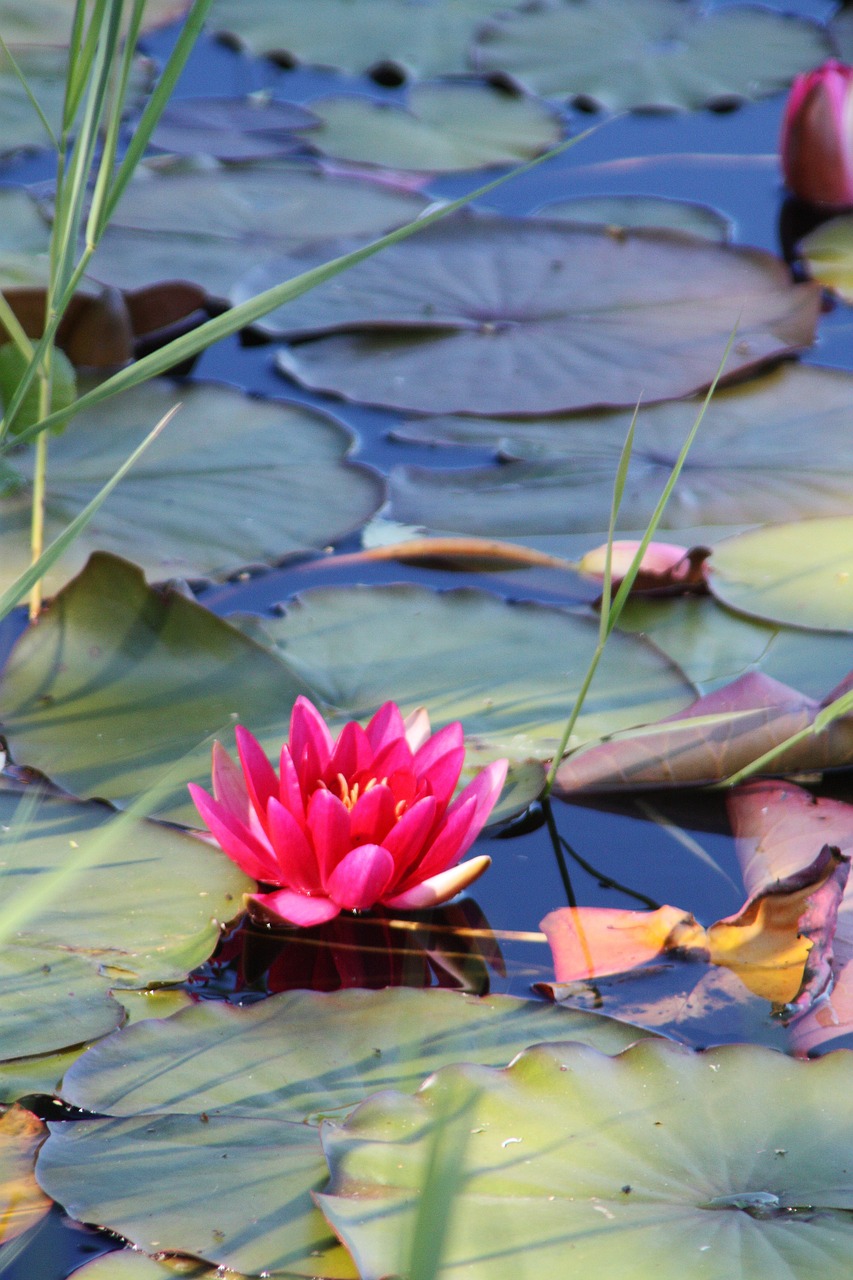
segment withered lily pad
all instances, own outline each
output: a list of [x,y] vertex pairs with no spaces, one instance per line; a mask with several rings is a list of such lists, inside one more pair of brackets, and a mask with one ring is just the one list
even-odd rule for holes
[[282,335],[310,339],[281,353],[280,369],[307,386],[354,400],[419,411],[533,415],[590,406],[635,404],[641,394],[650,401],[684,395],[711,382],[736,323],[739,337],[725,370],[729,376],[811,342],[819,299],[813,285],[792,285],[782,263],[763,253],[714,244],[664,231],[634,231],[614,239],[604,228],[470,215],[444,221],[364,262],[275,313]]
[[541,103],[522,95],[479,83],[415,84],[404,104],[378,102],[363,97],[339,96],[312,101],[311,106],[322,124],[308,141],[322,153],[337,159],[404,170],[440,172],[519,163],[558,143],[563,131],[558,117]]
[[33,1171],[36,1154],[45,1134],[44,1125],[30,1111],[14,1106],[0,1117],[0,1245],[18,1237],[41,1220],[50,1208],[50,1201],[37,1184]]
[[[811,366],[791,366],[715,394],[663,516],[661,529],[745,524],[806,516],[847,515],[853,486],[853,440],[848,426],[853,375]],[[402,521],[432,528],[501,537],[588,531],[593,534],[607,528],[617,467],[634,409],[530,419],[437,417],[409,421],[395,431],[398,438],[426,443],[485,447],[525,465],[436,471],[419,467],[397,467],[391,477],[393,514]],[[641,405],[617,526],[624,531],[645,528],[700,406],[698,401]]]
[[853,631],[853,517],[836,517],[771,525],[724,540],[716,546],[710,563],[709,582],[715,595],[727,605],[747,614],[792,625],[844,632]]
[[466,48],[480,21],[505,6],[498,0],[427,0],[413,5],[407,0],[313,0],[288,0],[286,17],[279,0],[214,0],[208,20],[213,29],[232,36],[251,50],[283,59],[310,62],[360,73],[389,62],[402,76],[408,67],[422,76],[456,73],[467,70]]
[[152,139],[153,145],[161,150],[182,155],[207,155],[226,161],[240,161],[281,157],[296,152],[305,145],[301,133],[318,125],[317,116],[297,104],[277,102],[263,95],[251,95],[245,98],[227,98],[217,97],[184,99],[169,103],[163,112]]
[[313,170],[272,162],[210,169],[179,161],[142,164],[127,190],[91,264],[93,277],[127,289],[162,280],[181,279],[200,284],[213,297],[228,298],[233,285],[245,274],[247,264],[268,261],[304,245],[344,235],[368,240],[416,217],[424,208],[424,199],[354,179],[332,179]]
[[[132,556],[152,578],[226,576],[249,564],[275,562],[296,551],[322,547],[365,523],[383,501],[383,482],[372,470],[346,460],[353,437],[340,423],[318,411],[249,396],[223,385],[196,383],[179,387],[167,380],[156,380],[85,411],[52,446],[47,499],[47,537],[54,538],[102,487],[156,422],[176,404],[179,412],[68,551],[46,575],[45,590],[51,593],[81,568],[94,549]],[[0,499],[0,590],[10,585],[26,566],[31,495],[28,478],[15,492]],[[31,450],[21,460],[12,454],[12,466],[31,466]]]
[[670,109],[693,108],[763,97],[786,88],[795,75],[833,56],[827,31],[815,24],[753,5],[735,5],[707,13],[700,5],[672,0],[633,0],[629,6],[617,0],[561,0],[548,4],[530,3],[483,24],[474,42],[473,61],[480,71],[509,73],[528,88],[544,96],[579,98],[610,110],[638,108]]
[[606,1019],[500,996],[481,1000],[453,992],[398,990],[288,993],[243,1009],[205,1003],[163,1022],[148,1022],[114,1037],[70,1071],[63,1087],[116,1118],[54,1126],[39,1167],[43,1184],[77,1217],[110,1225],[146,1249],[178,1249],[246,1272],[284,1271],[317,1276],[354,1274],[337,1270],[346,1259],[311,1200],[310,1191],[323,1187],[327,1174],[316,1125],[329,1112],[342,1115],[379,1086],[414,1089],[424,1073],[461,1058],[502,1066],[532,1039],[570,1037],[615,1053],[637,1038],[639,1029]]
[[567,1256],[579,1274],[638,1280],[680,1280],[701,1266],[709,1277],[784,1274],[794,1280],[808,1280],[816,1273],[839,1280],[847,1276],[853,1239],[853,1184],[849,1161],[849,1135],[853,1119],[853,1060],[839,1053],[817,1062],[798,1062],[758,1047],[732,1046],[699,1054],[666,1042],[643,1041],[613,1059],[581,1045],[553,1044],[530,1048],[504,1071],[456,1065],[434,1075],[414,1097],[390,1092],[366,1101],[342,1127],[327,1125],[323,1142],[333,1172],[330,1192],[319,1197],[322,1210],[351,1251],[363,1280],[409,1273],[418,1203],[438,1124],[442,1124],[439,1152],[455,1185],[439,1276],[495,1280],[562,1274]]
[[[547,758],[553,752],[597,640],[597,623],[561,610],[530,603],[511,604],[481,591],[462,590],[439,593],[420,587],[402,586],[313,589],[297,599],[280,619],[265,620],[252,630],[257,639],[267,638],[293,670],[343,717],[363,717],[389,696],[405,707],[425,705],[436,725],[458,719],[465,725],[469,765],[508,755],[512,761]],[[631,649],[622,647],[627,637],[612,636],[577,726],[577,740],[587,741],[649,716],[654,706],[686,700],[689,687],[678,670],[647,645],[632,637]]]

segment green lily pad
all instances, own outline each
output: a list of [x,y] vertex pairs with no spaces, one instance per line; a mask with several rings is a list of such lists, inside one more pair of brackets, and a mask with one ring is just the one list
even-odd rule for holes
[[848,303],[853,302],[853,216],[844,214],[821,224],[801,241],[800,248],[812,277],[826,287],[834,290]]
[[308,140],[322,153],[337,159],[404,170],[441,172],[520,163],[557,144],[563,134],[560,120],[549,108],[530,98],[485,84],[471,83],[415,84],[404,104],[340,95],[312,101],[311,108],[321,119],[321,126]]
[[138,568],[106,555],[95,555],[81,575],[65,588],[17,643],[0,680],[1,727],[17,762],[35,766],[71,792],[125,802],[166,780],[166,790],[155,812],[192,823],[198,818],[186,792],[186,780],[209,783],[211,738],[224,737],[236,719],[261,733],[272,725],[281,744],[295,697],[312,692],[281,660],[178,592],[148,588]]
[[224,161],[242,161],[281,157],[294,153],[305,145],[299,132],[316,127],[318,120],[311,112],[294,103],[276,101],[261,93],[241,98],[219,97],[181,99],[169,103],[161,115],[152,139],[152,146],[172,154],[189,155],[208,155]]
[[[853,439],[848,425],[853,376],[840,371],[796,364],[714,395],[659,527],[672,530],[699,525],[742,525],[797,516],[843,515],[849,512],[853,473]],[[438,417],[409,421],[395,431],[396,437],[421,443],[482,446],[519,462],[510,466],[438,471],[417,467],[396,468],[391,477],[392,513],[399,520],[436,529],[504,537],[584,531],[597,534],[608,526],[614,478],[634,410],[617,412],[565,415],[536,419]],[[641,406],[617,529],[640,530],[646,526],[699,408],[699,403],[674,402]]]
[[629,599],[618,624],[624,630],[645,635],[680,667],[703,694],[723,686],[747,671],[760,671],[785,684],[799,689],[811,697],[822,698],[828,687],[840,683],[851,667],[850,641],[847,636],[760,621],[729,610],[710,597],[683,597],[664,599]]
[[503,1065],[531,1039],[573,1036],[615,1053],[644,1033],[612,1020],[509,997],[470,998],[455,992],[398,988],[381,991],[295,992],[273,997],[245,1009],[205,1003],[163,1022],[142,1023],[92,1050],[67,1075],[63,1090],[118,1118],[53,1127],[38,1172],[44,1186],[78,1218],[108,1224],[145,1249],[179,1250],[249,1272],[274,1271],[321,1276],[354,1274],[345,1252],[335,1245],[309,1194],[325,1183],[327,1172],[316,1126],[323,1114],[350,1109],[378,1087],[415,1088],[424,1073],[459,1058]]
[[27,192],[19,187],[0,188],[0,285],[3,289],[44,284],[48,277],[50,230],[36,203]]
[[217,31],[227,33],[257,54],[288,55],[290,59],[361,72],[385,62],[399,63],[423,76],[457,73],[467,71],[466,49],[480,21],[504,6],[497,0],[431,0],[413,5],[406,0],[288,0],[286,19],[279,0],[214,0],[208,23]]
[[629,6],[617,0],[561,0],[547,5],[532,4],[494,18],[480,28],[473,46],[473,63],[480,71],[507,73],[541,96],[580,98],[612,111],[638,108],[665,110],[697,108],[765,97],[786,88],[795,76],[834,55],[827,32],[820,25],[753,5],[735,5],[708,12],[698,4],[664,0],[633,0]]
[[772,525],[727,539],[716,546],[709,567],[709,583],[714,594],[728,606],[744,613],[788,625],[847,632],[853,630],[853,517],[840,517]]
[[[85,411],[51,447],[46,520],[48,540],[57,535],[111,477],[141,439],[170,408],[180,405],[177,415],[44,580],[50,594],[81,569],[94,549],[132,557],[152,578],[228,576],[249,563],[271,563],[299,550],[319,549],[362,525],[383,502],[383,482],[372,470],[347,460],[353,437],[343,426],[319,411],[245,395],[224,385],[196,383],[180,387],[162,378]],[[28,482],[0,501],[0,592],[27,567],[31,494]]]
[[[422,412],[535,415],[592,406],[621,405],[685,395],[711,382],[735,324],[739,334],[725,370],[729,376],[811,342],[819,300],[814,286],[792,285],[785,265],[768,255],[662,231],[637,230],[615,238],[604,229],[535,219],[517,220],[469,214],[448,219],[362,263],[277,311],[276,320],[283,335],[313,338],[279,354],[279,368],[302,384],[349,399]],[[264,269],[252,276],[256,286],[264,284]]]
[[[53,797],[34,784],[23,796],[15,791],[0,791],[0,817],[3,833],[3,905],[7,907],[17,894],[38,893],[79,849],[81,858],[93,843],[98,842],[97,857],[58,891],[33,907],[18,927],[18,936],[32,948],[42,944],[86,957],[107,975],[112,987],[137,987],[156,982],[180,981],[210,954],[220,934],[220,924],[235,917],[241,908],[241,895],[253,885],[217,848],[179,830],[146,820],[128,820],[101,804]],[[43,985],[47,1010],[71,979],[59,969],[45,974],[43,984],[30,959],[23,961],[19,982],[29,984],[29,1008],[31,1012],[39,984]],[[72,1045],[85,1038],[66,1013],[64,1029],[55,1022],[47,1040],[26,1041],[25,1054]],[[20,1017],[19,996],[11,995],[9,1017]],[[103,1022],[115,1025],[124,1015],[112,1007]],[[53,950],[44,954],[44,964],[53,965]],[[11,975],[4,985],[15,990]],[[22,1056],[1,1050],[4,1057]]]
[[666,197],[642,195],[603,195],[599,196],[579,196],[547,203],[536,210],[537,216],[574,223],[602,223],[611,228],[665,228],[703,237],[718,243],[727,243],[732,237],[732,224],[730,219],[716,209],[694,202]]
[[[136,1249],[122,1249],[103,1254],[79,1268],[75,1271],[75,1280],[174,1280],[182,1275],[190,1280],[222,1280],[221,1272],[200,1264],[193,1264],[188,1260],[175,1260],[169,1266],[169,1260],[152,1257]],[[235,1272],[228,1280],[240,1280]]]
[[186,161],[155,161],[139,167],[91,263],[91,276],[121,288],[136,288],[169,278],[197,282],[213,297],[228,298],[235,283],[245,274],[247,261],[257,264],[284,255],[301,246],[344,235],[366,241],[416,217],[426,205],[422,198],[354,179],[332,179],[313,170],[274,162],[227,167],[197,167]]
[[109,993],[109,983],[86,958],[54,948],[35,949],[30,945],[7,943],[0,951],[0,1059],[19,1059],[96,1039],[115,1029],[124,1019],[124,1009]]
[[581,1045],[543,1044],[524,1052],[505,1072],[457,1065],[437,1074],[413,1097],[389,1092],[367,1101],[342,1127],[327,1126],[323,1143],[333,1172],[330,1192],[317,1198],[324,1213],[351,1251],[363,1280],[409,1273],[417,1205],[439,1116],[442,1148],[457,1153],[452,1205],[438,1277],[464,1274],[472,1280],[564,1274],[568,1258],[574,1274],[638,1280],[682,1280],[685,1275],[756,1277],[783,1274],[793,1280],[847,1277],[853,1241],[853,1183],[849,1159],[853,1059],[837,1053],[816,1062],[798,1062],[766,1049],[736,1045],[699,1054],[672,1044],[647,1040],[612,1059]]
[[[347,717],[362,718],[389,697],[405,708],[424,704],[436,725],[459,719],[465,727],[469,766],[504,755],[515,761],[551,759],[598,638],[598,622],[554,608],[528,603],[510,603],[480,591],[464,590],[437,593],[421,587],[401,586],[313,589],[298,598],[280,619],[264,619],[253,634],[267,637],[291,668],[328,704]],[[612,636],[574,733],[578,743],[601,737],[621,727],[659,717],[664,706],[682,707],[691,701],[690,684],[656,649],[635,638]]]
[[[31,44],[43,43],[48,32],[52,41],[61,40],[70,36],[75,0],[27,0],[4,5],[3,20],[3,36],[7,43],[24,42]],[[145,0],[142,29],[146,31],[179,18],[190,8],[190,0]]]

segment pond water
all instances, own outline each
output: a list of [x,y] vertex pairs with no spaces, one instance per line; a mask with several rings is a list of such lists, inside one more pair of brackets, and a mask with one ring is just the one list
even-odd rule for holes
[[[198,1000],[250,1004],[273,992],[308,986],[325,991],[347,986],[438,985],[530,997],[532,985],[553,980],[553,961],[539,923],[547,913],[567,905],[639,909],[675,903],[706,925],[737,912],[744,901],[743,882],[724,803],[719,794],[651,791],[608,799],[536,804],[522,817],[486,834],[478,847],[492,855],[492,868],[471,892],[464,923],[440,909],[413,915],[408,933],[390,911],[298,932],[242,922],[225,935],[217,954],[190,975],[185,988]],[[547,202],[585,195],[660,195],[712,206],[730,221],[732,242],[779,254],[784,198],[776,157],[783,94],[731,110],[619,116],[608,120],[577,147],[488,195],[480,207],[514,217],[526,216]],[[274,617],[277,607],[317,585],[406,582],[441,591],[470,585],[510,600],[531,599],[560,607],[587,608],[598,590],[576,574],[548,568],[478,572],[391,562],[354,566],[300,557],[283,565],[196,587],[197,599],[220,616],[249,613]],[[575,1006],[662,1028],[696,1046],[746,1040],[785,1049],[787,1033],[767,1002],[714,987],[713,966],[669,957],[654,966],[580,985],[573,996]],[[225,381],[254,394],[323,408],[355,434],[355,457],[385,475],[403,464],[443,471],[498,466],[493,448],[472,442],[450,450],[391,437],[402,415],[314,393],[283,377],[275,365],[276,345],[230,339],[216,345],[196,362],[191,378]],[[308,69],[278,70],[205,37],[180,84],[179,95],[239,94],[270,87],[275,98],[306,103],[340,85],[338,77]],[[69,1221],[56,1206],[35,1232],[27,1248],[0,1268],[6,1280],[62,1280],[95,1255],[122,1246],[118,1238]],[[853,371],[853,313],[843,302],[827,301],[815,345],[802,354],[802,362]],[[431,197],[453,198],[482,184],[488,172],[436,178],[426,189]],[[0,183],[35,182],[45,176],[43,158],[34,155],[0,169]],[[0,631],[0,664],[26,624],[19,612]],[[835,10],[831,3],[776,5],[822,22]],[[843,665],[814,671],[815,692],[829,690],[843,675]],[[853,784],[841,773],[825,793],[853,803]],[[566,109],[568,126],[575,133],[597,118],[577,109]],[[394,100],[399,90],[380,90],[363,79],[350,82],[361,92]],[[162,57],[175,34],[170,31],[147,42],[153,56]],[[335,545],[342,556],[361,548],[359,532]],[[32,1102],[46,1119],[56,1114],[55,1102]],[[580,534],[578,550],[594,544]],[[847,1035],[831,1044],[853,1046]]]

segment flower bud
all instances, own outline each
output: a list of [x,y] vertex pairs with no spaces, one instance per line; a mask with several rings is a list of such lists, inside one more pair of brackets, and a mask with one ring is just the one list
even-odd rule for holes
[[808,202],[831,207],[853,206],[853,68],[830,59],[819,68],[795,79],[785,108],[780,141],[781,161],[785,182],[793,194]]

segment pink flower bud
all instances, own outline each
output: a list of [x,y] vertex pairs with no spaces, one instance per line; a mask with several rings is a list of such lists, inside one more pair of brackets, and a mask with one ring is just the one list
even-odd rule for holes
[[[668,581],[678,581],[688,576],[691,568],[688,548],[674,544],[652,541],[647,547],[640,564],[640,574],[644,580],[657,579]],[[631,540],[617,540],[612,543],[611,574],[612,584],[617,587],[628,571],[639,546],[639,542]],[[597,581],[603,581],[606,560],[607,546],[605,544],[586,553],[579,562],[578,568],[583,575]]]
[[798,76],[793,83],[783,118],[780,146],[782,166],[785,182],[792,193],[807,202],[833,207],[853,206],[853,68],[831,59],[814,71]]

